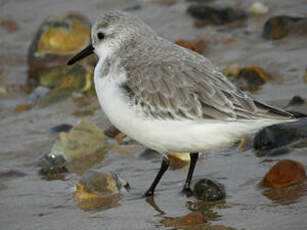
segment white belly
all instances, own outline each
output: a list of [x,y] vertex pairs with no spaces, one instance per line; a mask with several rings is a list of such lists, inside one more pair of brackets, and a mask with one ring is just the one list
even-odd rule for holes
[[174,152],[193,152],[206,151],[212,149],[229,145],[236,141],[242,136],[250,133],[262,127],[279,122],[280,121],[265,120],[237,121],[199,120],[201,121],[185,120],[178,121],[170,120],[155,120],[146,118],[139,112],[133,109],[128,104],[122,93],[122,89],[118,85],[117,80],[111,76],[100,78],[95,74],[95,85],[99,101],[105,113],[114,126],[132,138],[144,145],[161,153]]

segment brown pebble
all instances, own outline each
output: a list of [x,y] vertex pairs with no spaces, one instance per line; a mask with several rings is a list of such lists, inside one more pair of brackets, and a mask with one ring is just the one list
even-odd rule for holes
[[192,225],[203,224],[204,222],[203,215],[202,217],[201,213],[197,212],[192,212],[183,217],[185,225]]
[[17,106],[16,106],[14,110],[14,112],[18,112],[18,113],[27,111],[27,110],[31,109],[31,105],[27,104],[21,104]]
[[16,22],[16,21],[8,19],[2,19],[0,22],[0,27],[4,28],[8,33],[13,33],[19,30],[19,27],[17,23]]
[[170,161],[170,169],[173,170],[179,169],[184,167],[187,166],[190,161],[190,154],[188,153],[168,153],[167,155]]
[[303,166],[301,163],[291,160],[286,159],[280,161],[271,168],[265,176],[262,182],[262,186],[276,188],[281,188],[289,186],[295,184],[301,183],[306,177],[305,171]]
[[109,137],[113,138],[119,134],[120,134],[120,130],[119,130],[114,126],[113,125],[111,126],[107,129],[104,131],[104,134]]
[[[251,67],[243,68],[239,71],[237,78],[241,76],[249,79],[246,80],[253,82],[258,82],[258,84],[263,84],[269,81],[269,77],[270,78],[267,73],[263,72],[265,71],[259,67],[255,66],[249,66]],[[257,76],[259,79],[258,81],[253,75]]]
[[175,43],[176,44],[183,47],[191,50],[196,52],[200,54],[202,54],[205,45],[203,40],[196,40],[192,41],[182,40],[176,40]]

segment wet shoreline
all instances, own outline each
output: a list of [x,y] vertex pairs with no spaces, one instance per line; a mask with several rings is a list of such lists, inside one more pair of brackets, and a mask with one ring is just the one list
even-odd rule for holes
[[[275,41],[267,40],[261,37],[264,22],[271,16],[282,14],[307,17],[304,1],[275,1],[265,2],[270,10],[266,15],[250,17],[241,24],[229,26],[225,25],[220,26],[212,25],[200,28],[194,27],[194,19],[185,11],[191,2],[176,1],[172,4],[162,4],[157,1],[90,1],[85,3],[81,1],[30,1],[25,2],[1,1],[0,6],[0,20],[5,19],[15,20],[19,27],[15,33],[9,33],[0,26],[0,86],[7,88],[7,94],[0,97],[0,189],[1,198],[0,207],[0,221],[2,229],[167,229],[175,229],[171,225],[173,220],[191,213],[196,206],[206,219],[203,228],[199,226],[177,227],[179,229],[228,229],[227,227],[238,229],[304,229],[307,224],[303,214],[307,211],[307,182],[286,188],[280,192],[260,187],[259,184],[268,170],[281,159],[291,159],[302,163],[307,168],[306,147],[293,149],[290,153],[276,157],[258,158],[252,149],[241,152],[234,148],[211,152],[202,156],[196,167],[193,183],[202,178],[213,178],[225,186],[226,196],[225,202],[212,205],[199,205],[194,197],[187,198],[181,195],[180,191],[187,173],[187,167],[168,171],[158,187],[154,201],[142,198],[142,193],[146,190],[160,166],[160,156],[153,154],[150,158],[142,157],[144,146],[134,145],[124,145],[108,151],[101,162],[92,167],[107,172],[114,171],[130,183],[131,189],[129,193],[121,195],[117,205],[106,210],[98,209],[83,211],[73,198],[77,183],[81,176],[76,173],[66,173],[61,179],[45,180],[38,172],[40,168],[36,164],[41,155],[49,152],[57,138],[56,134],[46,134],[47,130],[61,124],[75,125],[82,119],[90,121],[104,131],[111,125],[101,110],[95,96],[90,97],[84,102],[77,101],[72,97],[43,108],[35,105],[25,112],[16,112],[15,109],[28,95],[24,87],[27,80],[27,56],[28,48],[39,26],[48,15],[54,15],[76,9],[92,20],[102,11],[112,9],[122,9],[140,4],[140,8],[131,11],[139,16],[162,36],[172,41],[180,39],[190,40],[201,39],[205,44],[203,54],[223,70],[234,65],[240,67],[259,66],[273,77],[255,93],[257,97],[281,107],[285,106],[293,96],[298,95],[307,98],[306,84],[304,80],[306,65],[306,37],[294,36]],[[228,1],[229,6],[247,9],[254,1]],[[293,107],[296,111],[307,112],[307,105]],[[75,113],[89,110],[93,113]]]

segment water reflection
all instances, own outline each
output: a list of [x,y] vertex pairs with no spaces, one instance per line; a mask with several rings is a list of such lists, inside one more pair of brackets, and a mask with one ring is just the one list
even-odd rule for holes
[[183,216],[178,216],[172,217],[167,215],[166,211],[162,210],[155,201],[153,197],[147,197],[145,200],[154,210],[158,212],[158,225],[156,221],[152,222],[156,226],[162,226],[173,229],[194,230],[202,230],[207,229],[214,230],[212,229],[226,230],[230,230],[234,228],[218,225],[214,225],[209,222],[217,220],[221,217],[217,212],[212,209],[217,208],[231,208],[231,206],[226,205],[224,201],[215,202],[191,201],[187,201],[185,205],[189,212]]
[[288,205],[296,203],[301,196],[307,195],[307,182],[305,181],[304,183],[288,187],[279,189],[268,189],[264,190],[262,194],[269,199],[275,203],[283,205]]

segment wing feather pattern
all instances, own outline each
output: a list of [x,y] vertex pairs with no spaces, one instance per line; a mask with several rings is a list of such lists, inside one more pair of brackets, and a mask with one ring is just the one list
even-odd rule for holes
[[[287,119],[291,118],[291,114],[279,109],[266,104],[256,99],[232,85],[224,75],[213,66],[203,65],[185,60],[177,60],[168,61],[158,60],[151,63],[141,63],[138,67],[130,68],[125,87],[129,89],[129,96],[132,101],[144,111],[146,115],[156,118],[163,119],[189,119],[198,120],[209,119],[226,120],[249,119],[259,119],[263,118],[272,119]],[[142,73],[138,72],[142,69]]]

